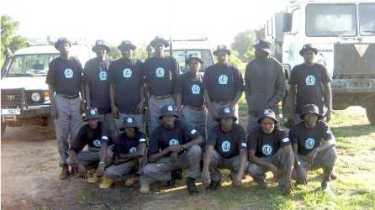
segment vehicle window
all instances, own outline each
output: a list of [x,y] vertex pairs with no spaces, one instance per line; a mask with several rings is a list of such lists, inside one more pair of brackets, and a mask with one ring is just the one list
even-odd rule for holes
[[328,5],[322,4],[311,4],[306,7],[306,32],[307,36],[355,36],[356,34],[357,23],[356,18],[356,6],[353,4]]
[[186,58],[187,58],[191,55],[195,55],[201,58],[203,61],[202,69],[204,69],[213,64],[213,59],[211,55],[209,50],[173,50],[173,56],[177,61],[178,62],[182,73],[186,72],[187,71],[186,62],[185,64]]
[[49,64],[52,60],[53,59],[59,55],[57,54],[39,54],[35,55],[19,55],[15,56],[13,60],[7,75],[8,77],[25,76],[46,76],[48,71]]
[[360,34],[363,35],[374,35],[375,33],[375,4],[373,3],[366,3],[364,4],[360,4],[359,7],[359,14],[360,30]]

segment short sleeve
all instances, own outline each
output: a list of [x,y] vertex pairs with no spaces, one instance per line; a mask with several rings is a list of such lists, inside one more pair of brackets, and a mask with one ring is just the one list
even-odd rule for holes
[[180,75],[182,76],[177,77],[176,84],[176,94],[182,94],[183,89],[183,85],[184,75]]
[[292,128],[289,132],[289,139],[293,145],[298,144],[298,140],[295,129],[296,128]]
[[209,130],[208,134],[207,145],[211,145],[214,146],[216,145],[217,137],[217,133],[215,128],[213,128]]
[[324,123],[323,127],[322,128],[323,136],[323,140],[328,141],[335,138],[333,134],[331,129],[329,128],[327,124]]
[[247,149],[247,145],[246,136],[244,129],[240,126],[239,127],[238,132],[239,144],[240,142],[239,147],[239,149]]
[[281,147],[286,146],[291,144],[291,140],[290,139],[287,131],[279,131],[278,137],[280,141],[280,145]]
[[210,72],[209,69],[211,68],[207,68],[203,77],[203,85],[205,89],[209,89],[209,76]]
[[146,142],[146,138],[144,134],[142,133],[140,133],[139,138],[138,142],[139,140],[139,144],[145,144]]
[[74,152],[78,153],[83,149],[86,144],[87,146],[87,140],[86,133],[87,135],[87,130],[85,126],[84,126],[82,127],[81,127],[78,133],[74,139],[71,146],[71,150],[76,151]]
[[297,75],[297,69],[298,68],[294,67],[291,72],[290,81],[289,79],[289,84],[293,86],[297,85],[297,78],[298,80]]
[[183,129],[187,137],[188,135],[189,139],[190,140],[195,139],[200,136],[200,135],[199,131],[195,128],[185,123],[181,124],[183,125]]
[[49,70],[48,70],[46,78],[46,82],[47,84],[52,86],[55,85],[55,75],[54,60],[53,61],[49,63]]
[[322,79],[323,84],[327,84],[331,82],[331,79],[326,68],[322,65],[321,64]]
[[243,77],[241,73],[237,68],[233,67],[234,72],[235,76],[236,80],[235,78],[236,92],[240,92],[243,91],[244,87],[244,82]]
[[148,150],[148,154],[154,154],[158,152],[159,148],[159,144],[158,144],[160,136],[159,134],[159,132],[160,134],[159,129],[155,129],[152,133],[150,138],[150,142]]

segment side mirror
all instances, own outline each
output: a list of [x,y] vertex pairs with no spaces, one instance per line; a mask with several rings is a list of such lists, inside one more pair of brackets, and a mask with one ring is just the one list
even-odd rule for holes
[[283,16],[283,32],[290,32],[292,28],[292,14],[288,13],[284,13]]

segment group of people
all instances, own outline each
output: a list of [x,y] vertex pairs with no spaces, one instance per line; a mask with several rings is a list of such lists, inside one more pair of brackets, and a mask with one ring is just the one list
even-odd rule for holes
[[[149,192],[151,185],[157,182],[172,187],[176,180],[182,178],[182,170],[186,170],[186,186],[190,194],[198,193],[196,182],[199,178],[207,189],[216,190],[221,184],[221,169],[227,169],[231,171],[230,177],[234,186],[239,186],[248,173],[255,182],[264,187],[266,186],[265,175],[270,170],[283,193],[291,193],[293,179],[298,184],[307,184],[306,174],[309,169],[323,168],[322,189],[329,189],[329,181],[335,178],[333,170],[336,159],[335,139],[326,122],[330,119],[332,107],[330,80],[326,69],[322,65],[315,63],[314,57],[319,51],[307,43],[299,53],[306,62],[293,68],[289,81],[289,92],[285,72],[282,65],[271,54],[271,44],[261,39],[255,46],[255,59],[247,64],[245,76],[234,66],[229,63],[230,50],[224,46],[218,46],[214,52],[217,62],[202,71],[203,60],[197,55],[191,55],[185,59],[189,70],[183,74],[179,74],[179,66],[174,58],[165,55],[165,48],[169,46],[169,42],[163,38],[157,37],[149,43],[155,53],[143,62],[134,58],[135,45],[129,41],[123,41],[118,47],[123,57],[113,61],[108,60],[109,47],[104,41],[98,40],[92,49],[98,55],[86,63],[83,68],[78,60],[70,56],[69,51],[72,44],[65,38],[58,39],[55,46],[61,55],[50,62],[46,81],[49,86],[51,102],[51,115],[55,118],[56,132],[61,170],[60,178],[65,179],[75,173],[93,183],[100,182],[100,188],[110,188],[113,183],[138,177],[142,194]],[[289,132],[283,129],[278,109],[288,94],[289,119],[293,121],[293,125]],[[245,130],[239,123],[238,103],[244,91],[248,106],[248,125]],[[81,112],[85,113],[83,119],[85,123],[81,122]]]

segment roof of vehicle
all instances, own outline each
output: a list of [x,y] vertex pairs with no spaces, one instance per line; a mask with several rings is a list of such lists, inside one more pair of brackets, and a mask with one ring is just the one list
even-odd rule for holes
[[211,47],[208,41],[172,41],[172,49],[175,50],[193,49],[203,49],[210,50],[211,48]]
[[[59,53],[53,45],[38,45],[36,46],[32,46],[20,49],[15,52],[14,55],[20,55],[39,54],[57,54]],[[92,51],[91,50],[88,46],[82,45],[72,45],[72,48],[71,48],[73,52],[76,51],[88,50]]]

